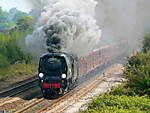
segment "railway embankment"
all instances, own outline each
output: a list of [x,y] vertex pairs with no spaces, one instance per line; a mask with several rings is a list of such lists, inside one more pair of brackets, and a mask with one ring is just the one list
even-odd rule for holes
[[[36,74],[37,74],[37,67],[35,62],[33,58],[29,55],[22,51],[21,47],[24,47],[25,42],[23,41],[20,42],[20,40],[24,40],[24,39],[29,32],[28,30],[27,30],[23,32],[18,31],[20,30],[15,29],[15,30],[8,34],[0,32],[0,89],[5,88],[17,82],[19,82],[29,78]],[[19,45],[21,42],[21,46]]]

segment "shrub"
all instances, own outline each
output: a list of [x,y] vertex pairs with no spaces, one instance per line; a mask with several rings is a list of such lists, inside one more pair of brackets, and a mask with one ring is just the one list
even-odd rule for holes
[[127,65],[128,67],[127,68],[134,66],[137,67],[140,65],[147,65],[145,64],[150,63],[150,54],[148,53],[138,53],[130,57],[128,57],[128,61]]
[[7,57],[4,57],[4,56],[0,54],[0,67],[1,69],[5,69],[6,68],[7,69],[10,65],[9,61],[5,58]]
[[144,37],[143,44],[143,52],[145,53],[149,51],[150,51],[150,35],[148,35]]
[[127,85],[128,83],[129,87],[133,89],[133,91],[142,95],[145,94],[150,94],[150,54],[146,53],[143,53],[139,54],[139,53],[135,55],[128,59],[128,63],[124,71],[124,76],[125,74],[128,80]]
[[150,111],[150,98],[149,98],[145,96],[140,97],[138,96],[133,97],[131,96],[124,96],[126,95],[121,96],[111,95],[107,93],[108,94],[104,94],[99,96],[92,100],[92,101],[89,105],[87,110],[83,111],[80,112],[83,113],[133,113],[133,112],[137,113],[141,113],[145,112],[145,113]]
[[123,95],[132,96],[136,96],[137,94],[128,86],[126,82],[125,82],[120,85],[116,87],[112,87],[112,89],[109,93],[109,94],[114,95],[118,95],[122,96]]
[[23,53],[18,45],[18,43],[22,37],[23,39],[29,31],[24,32],[20,32],[17,30],[15,30],[10,33],[6,34],[2,33],[0,33],[0,78],[1,80],[5,78],[10,75],[11,77],[11,71],[10,71],[12,67],[11,65],[12,65],[18,62],[23,62],[27,64],[31,62],[33,62],[33,58],[29,55]]
[[28,32],[20,32],[17,30],[9,34],[0,33],[0,53],[5,57],[6,57],[11,64],[13,64],[18,61],[23,60],[27,61],[28,62],[33,58],[29,55],[24,54],[20,49],[18,45],[18,41],[21,40],[19,39],[25,37]]

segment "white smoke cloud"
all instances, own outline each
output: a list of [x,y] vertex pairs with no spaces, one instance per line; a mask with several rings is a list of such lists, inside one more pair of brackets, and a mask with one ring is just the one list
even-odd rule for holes
[[[32,4],[33,8],[37,10],[39,12],[39,16],[35,26],[34,32],[26,38],[26,43],[29,48],[30,46],[30,53],[34,54],[34,55],[38,56],[44,53],[48,50],[56,50],[68,52],[76,54],[80,56],[85,55],[91,51],[97,46],[100,41],[101,33],[101,31],[96,24],[96,22],[94,18],[95,14],[96,1],[92,0],[37,0],[31,0],[30,3]],[[38,7],[33,7],[37,5],[34,4],[38,4]]]
[[[66,51],[75,53],[79,55],[83,55],[89,52],[96,45],[110,44],[114,43],[118,43],[125,49],[132,52],[135,49],[140,48],[142,43],[143,38],[150,30],[150,0],[97,0],[98,3],[97,8],[95,0],[27,0],[31,5],[35,9],[39,12],[39,17],[33,34],[27,38],[27,44],[31,46],[31,53],[41,54],[46,51],[46,43],[45,45],[46,39],[46,35],[44,30],[49,29],[51,25],[56,27],[60,34],[56,37],[61,37],[62,41],[61,44]],[[98,29],[97,25],[95,25],[95,20],[93,19],[95,14],[95,7],[96,7],[96,20],[99,25],[101,30],[103,31],[100,43],[99,42],[100,33]],[[58,41],[60,40],[55,40]]]
[[96,15],[99,26],[100,25],[103,32],[101,39],[102,41],[101,40],[102,44],[104,41],[109,42],[118,42],[122,46],[130,51],[133,52],[133,50],[141,47],[142,42],[143,38],[150,30],[150,1],[148,0],[98,0],[98,6],[96,10]]

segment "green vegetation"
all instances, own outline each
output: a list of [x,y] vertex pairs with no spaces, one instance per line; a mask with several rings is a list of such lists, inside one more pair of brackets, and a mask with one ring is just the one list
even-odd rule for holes
[[8,18],[8,13],[4,11],[0,8],[0,29],[4,29],[9,28],[14,26],[14,25],[10,18]]
[[8,12],[2,10],[1,6],[0,8],[0,30],[7,29],[9,29],[15,27],[16,23],[17,23],[18,19],[25,17],[31,17],[34,15],[31,15],[31,12],[27,13],[20,11],[15,8],[10,9]]
[[140,96],[133,91],[126,83],[123,83],[123,84],[117,87],[113,87],[112,89],[113,90],[109,92],[98,96],[93,99],[88,106],[88,108],[84,111],[80,111],[80,113],[134,113],[132,112],[139,113],[150,113],[150,100],[149,96],[146,95]]
[[104,94],[99,96],[94,99],[93,99],[92,103],[91,103],[86,111],[81,111],[81,113],[134,113],[132,112],[137,113],[148,113],[150,110],[150,98],[149,98],[145,96],[141,97],[135,96],[134,97],[123,95],[122,96],[106,94]]
[[[1,56],[5,56],[5,59],[7,59],[8,63],[13,64],[17,61],[21,60],[25,60],[27,61],[31,59],[27,58],[30,56],[25,55],[20,49],[18,45],[18,43],[19,39],[25,37],[28,32],[20,32],[17,30],[12,33],[8,34],[0,33],[0,54]],[[1,61],[0,64],[2,63]],[[1,60],[3,60],[2,58]]]
[[150,52],[150,35],[148,35],[144,38],[143,51],[139,53],[137,53],[128,58],[128,62],[124,70],[124,74],[127,79],[124,83],[117,87],[113,87],[111,91],[104,94],[100,95],[93,99],[89,105],[88,106],[87,110],[83,111],[80,111],[80,113],[134,113],[132,112],[139,113],[150,113]]
[[13,77],[18,78],[22,76],[27,76],[31,75],[29,76],[37,74],[37,67],[34,62],[32,63],[27,64],[25,63],[19,63],[11,65],[10,65],[9,69],[5,70],[5,69],[0,68],[0,81],[4,81],[8,79],[11,80],[9,79],[13,79],[15,78]]
[[[12,76],[14,72],[12,71],[14,68],[16,66],[22,67],[22,68],[23,69],[18,68],[20,69],[14,70],[14,71],[20,73],[19,70],[22,71],[28,70],[26,69],[23,68],[25,67],[29,67],[29,69],[34,70],[29,66],[34,67],[36,67],[33,59],[30,55],[23,53],[18,45],[18,43],[20,39],[25,37],[28,33],[28,31],[24,32],[20,32],[17,30],[13,31],[12,33],[8,34],[0,33],[0,79],[4,79],[9,76]],[[31,72],[29,70],[26,72],[29,74],[31,74]],[[17,65],[19,63],[20,65]],[[16,73],[15,73],[16,75],[18,74]],[[33,65],[34,63],[34,66]],[[22,64],[22,66],[21,65]]]
[[[28,33],[32,31],[33,25],[33,21],[32,17],[28,14],[20,11],[15,8],[13,8],[8,12],[4,11],[0,8],[0,49],[0,81],[5,80],[12,77],[26,75],[34,75],[37,69],[36,68],[36,64],[33,58],[28,54],[25,53],[20,49],[25,47],[25,41],[24,39]],[[21,44],[19,44],[20,42],[21,40]]]
[[144,38],[143,44],[144,42],[143,48],[143,52],[146,53],[150,51],[150,35],[146,35]]
[[132,90],[136,93],[140,95],[149,94],[150,94],[150,54],[148,53],[139,53],[137,54],[130,57],[132,58],[129,58],[127,67],[126,68],[124,71],[124,73],[126,76],[128,80],[127,85],[132,88]]
[[18,19],[16,25],[17,23],[17,27],[19,30],[20,31],[32,30],[33,23],[33,19],[30,17],[23,17]]

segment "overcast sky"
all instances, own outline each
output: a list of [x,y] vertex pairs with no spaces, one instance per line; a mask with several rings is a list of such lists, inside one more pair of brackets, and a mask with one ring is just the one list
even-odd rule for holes
[[30,11],[30,7],[28,3],[26,2],[24,1],[26,0],[0,0],[0,5],[2,8],[3,9],[8,11],[10,9],[15,7],[20,10],[27,12]]

